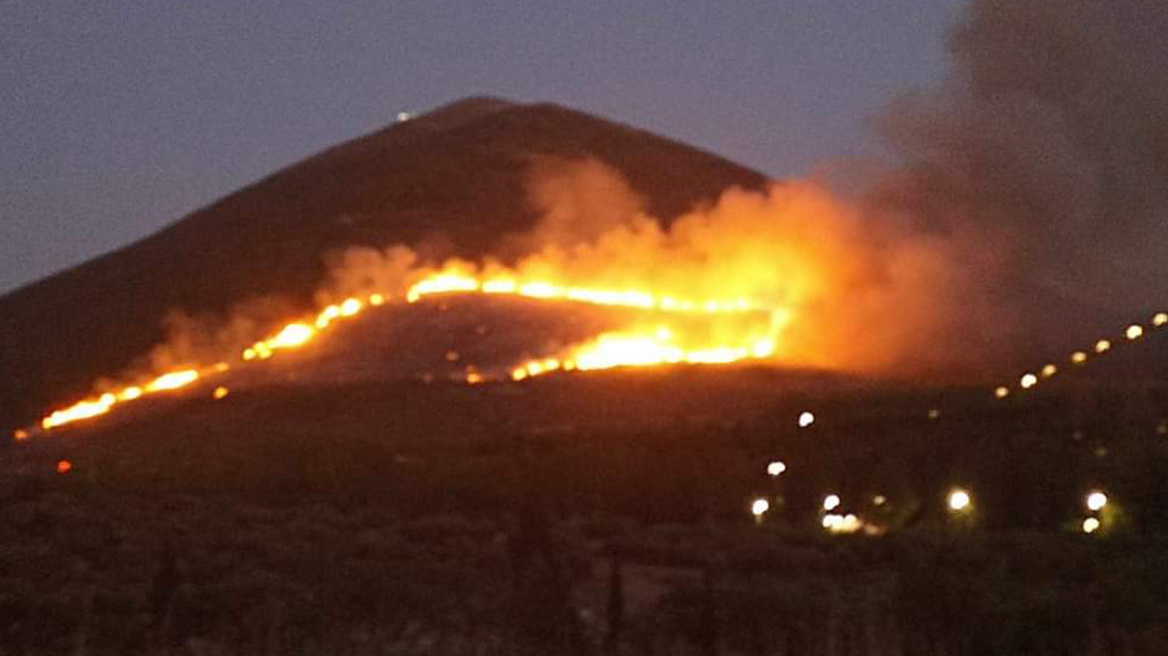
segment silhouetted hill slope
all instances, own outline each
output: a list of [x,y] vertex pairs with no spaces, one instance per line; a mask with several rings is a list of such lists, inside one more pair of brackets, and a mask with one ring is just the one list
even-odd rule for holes
[[525,203],[524,180],[530,159],[539,156],[593,156],[621,170],[657,216],[672,217],[715,197],[728,186],[760,187],[765,177],[724,159],[654,135],[551,104],[521,105],[491,98],[470,98],[326,150],[201,209],[145,239],[0,297],[0,427],[28,421],[47,406],[86,393],[95,376],[115,374],[164,339],[163,318],[173,308],[195,313],[221,313],[250,298],[276,295],[293,307],[306,306],[325,272],[324,257],[329,251],[360,244],[382,247],[398,242],[421,246],[423,253],[475,257],[491,251],[507,234],[530,228],[535,216]]

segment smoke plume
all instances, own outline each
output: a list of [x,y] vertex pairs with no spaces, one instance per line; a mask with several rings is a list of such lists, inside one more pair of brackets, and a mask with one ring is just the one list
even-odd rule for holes
[[[1168,293],[1161,270],[1168,247],[1168,120],[1168,4],[1155,0],[974,0],[950,36],[951,67],[940,88],[905,96],[884,114],[881,130],[907,164],[872,190],[872,205],[909,216],[925,229],[958,236],[979,234],[994,246],[997,282],[1053,294],[1090,307],[1126,312],[1143,311]],[[1013,309],[1024,311],[1026,293]]]
[[[640,289],[687,298],[738,298],[786,312],[774,356],[780,362],[873,372],[930,375],[994,371],[1025,336],[1040,344],[1061,319],[1046,312],[1052,305],[1098,312],[1141,313],[1168,295],[1168,282],[1158,273],[1168,249],[1168,120],[1168,5],[1159,0],[974,0],[949,36],[950,68],[938,87],[905,94],[879,117],[878,130],[898,156],[852,200],[843,200],[812,179],[777,183],[761,193],[731,188],[715,203],[679,217],[649,217],[644,201],[614,168],[596,160],[533,159],[528,188],[529,203],[542,217],[529,232],[512,236],[498,259],[475,263],[425,261],[407,245],[350,248],[333,259],[330,278],[316,296],[320,308],[350,296],[378,292],[400,302],[411,285],[443,268],[609,289]],[[225,327],[181,316],[172,321],[175,338],[152,354],[151,370],[164,369],[244,346],[280,313],[259,306],[241,309]],[[708,329],[714,333],[743,330],[729,320]]]

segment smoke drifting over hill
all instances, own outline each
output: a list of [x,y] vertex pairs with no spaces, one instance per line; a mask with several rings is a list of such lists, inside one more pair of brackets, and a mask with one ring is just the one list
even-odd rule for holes
[[[921,337],[938,332],[937,322],[954,315],[946,291],[957,284],[947,263],[954,258],[946,239],[908,230],[892,221],[865,217],[812,182],[800,181],[774,185],[762,192],[729,189],[716,203],[668,221],[647,215],[642,201],[615,170],[593,159],[571,162],[542,160],[532,169],[530,195],[543,217],[532,231],[513,240],[526,251],[511,265],[491,260],[479,267],[467,262],[461,267],[487,278],[554,281],[556,285],[619,290],[651,290],[653,294],[667,298],[742,299],[752,308],[775,309],[782,313],[773,356],[782,362],[858,370],[887,370],[907,359],[947,359],[939,350],[929,354]],[[380,254],[367,248],[347,251],[333,274],[335,296],[365,294],[374,289],[403,289],[429,269],[457,268],[459,264],[420,266],[411,252],[398,245]],[[724,334],[721,343],[734,343],[731,333],[743,329],[741,320],[726,320],[710,329]]]
[[1168,123],[1164,119],[1168,94],[1168,5],[1158,0],[975,0],[950,36],[951,68],[942,87],[905,97],[888,110],[881,123],[883,132],[908,164],[873,190],[872,201],[879,207],[909,215],[930,230],[956,235],[977,233],[989,236],[1008,281],[1031,281],[1066,298],[1119,311],[1143,310],[1168,294],[1161,268],[1168,249]]
[[[405,290],[421,277],[450,266],[488,278],[500,276],[608,289],[638,289],[669,297],[746,299],[752,306],[780,310],[785,316],[769,328],[777,361],[880,373],[972,372],[1008,361],[1026,331],[1033,342],[1048,340],[1069,306],[1128,313],[1147,310],[1168,291],[1156,272],[1168,244],[1163,221],[1168,201],[1168,128],[1159,115],[1168,100],[1168,52],[1168,7],[1152,0],[1128,0],[1120,3],[976,0],[951,35],[952,67],[942,86],[903,97],[882,118],[879,128],[902,157],[853,201],[840,200],[814,181],[793,181],[760,191],[727,190],[717,202],[677,217],[650,217],[646,203],[615,169],[595,159],[533,158],[527,196],[541,217],[534,229],[510,236],[496,259],[477,263],[423,261],[405,245],[350,249],[338,258],[320,303],[377,290]],[[1052,297],[1063,307],[1062,317],[1045,314]]]
[[[940,86],[904,96],[884,113],[878,127],[899,156],[846,201],[812,179],[768,184],[754,172],[641,132],[560,108],[492,103],[473,112],[441,110],[321,155],[223,201],[148,241],[7,299],[5,367],[36,374],[4,394],[25,413],[56,392],[51,367],[76,391],[100,374],[116,371],[158,341],[155,329],[164,310],[171,309],[171,338],[118,378],[95,385],[99,392],[183,368],[251,357],[291,320],[297,348],[329,325],[347,302],[355,315],[363,307],[448,291],[510,294],[532,299],[614,305],[646,316],[587,342],[534,345],[512,378],[567,369],[675,362],[728,362],[749,359],[936,380],[1001,374],[1025,359],[1065,358],[1064,345],[1162,308],[1168,287],[1159,271],[1168,248],[1168,121],[1168,6],[1157,0],[974,0],[950,36],[951,69]],[[42,318],[92,295],[91,280],[121,280],[103,287],[125,309],[59,329],[64,339],[45,347]],[[78,346],[112,334],[121,338],[82,361]],[[142,279],[168,280],[146,304],[139,288]],[[191,253],[219,252],[222,268]],[[320,256],[333,251],[323,283]],[[190,282],[211,269],[214,284]],[[306,315],[314,287],[318,315]],[[467,366],[467,383],[484,380]]]

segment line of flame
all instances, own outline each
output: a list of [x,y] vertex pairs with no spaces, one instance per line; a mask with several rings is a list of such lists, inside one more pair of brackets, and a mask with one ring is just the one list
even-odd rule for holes
[[[559,300],[597,305],[626,307],[669,312],[715,314],[757,311],[759,307],[744,299],[697,300],[658,295],[639,290],[616,290],[566,286],[543,280],[523,280],[513,277],[482,278],[461,272],[454,266],[425,276],[409,287],[404,296],[407,303],[415,303],[435,294],[478,293],[489,295],[507,295],[544,300]],[[231,365],[222,363],[210,368],[189,367],[165,373],[153,379],[136,383],[53,411],[44,417],[37,428],[16,430],[16,439],[26,439],[35,431],[47,431],[76,422],[105,415],[119,405],[155,394],[181,389],[209,376],[227,371]],[[243,363],[271,359],[278,351],[302,348],[340,320],[357,316],[367,308],[385,305],[388,294],[374,293],[364,297],[352,297],[324,308],[313,317],[287,324],[272,336],[254,343],[238,355]],[[766,349],[757,345],[750,349],[728,347],[673,353],[678,347],[659,344],[652,347],[666,350],[660,357],[639,358],[632,356],[614,358],[602,354],[605,345],[617,344],[616,338],[603,336],[595,343],[603,348],[584,346],[578,357],[579,367],[567,359],[567,368],[591,369],[671,362],[727,362],[747,357]],[[538,362],[524,363],[521,367],[532,375],[565,368],[559,357],[543,361],[543,368]],[[469,383],[483,382],[487,377],[472,371],[466,376]],[[638,342],[625,339],[622,348],[626,351],[637,348]]]

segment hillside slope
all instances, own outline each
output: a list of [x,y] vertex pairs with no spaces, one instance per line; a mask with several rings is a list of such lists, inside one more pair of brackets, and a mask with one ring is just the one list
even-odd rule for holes
[[425,254],[476,257],[491,251],[505,235],[531,227],[535,216],[525,202],[524,179],[533,156],[595,157],[620,170],[657,216],[671,217],[712,199],[729,186],[759,187],[765,183],[763,175],[707,153],[654,135],[551,104],[522,105],[491,98],[470,98],[323,151],[185,217],[148,238],[0,297],[0,427],[29,421],[48,404],[87,393],[95,376],[117,373],[164,338],[163,316],[173,308],[200,314],[224,313],[233,305],[261,296],[280,298],[291,307],[305,307],[325,272],[324,256],[333,250],[359,244],[383,247],[394,242],[420,246]]

